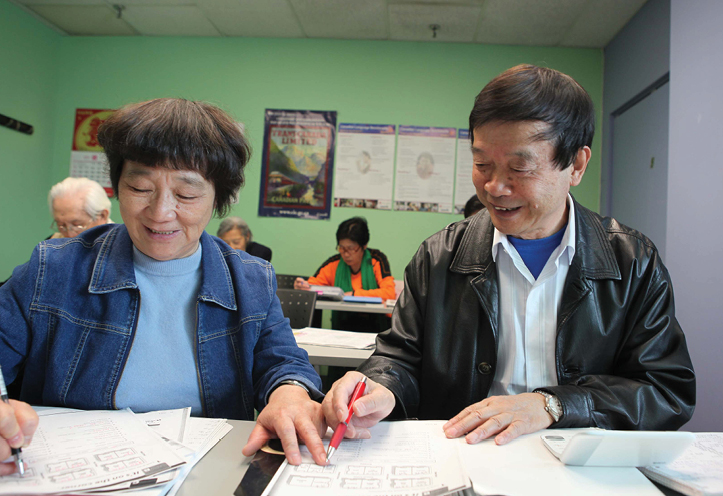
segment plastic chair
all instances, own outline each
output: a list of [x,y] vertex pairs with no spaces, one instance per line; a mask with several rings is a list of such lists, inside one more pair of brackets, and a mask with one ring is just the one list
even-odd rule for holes
[[281,274],[277,273],[276,275],[277,285],[277,289],[294,289],[294,281],[299,277],[305,278],[302,276],[286,274]]
[[312,291],[287,289],[277,289],[277,295],[280,300],[284,316],[290,320],[290,324],[293,329],[299,329],[311,326],[312,318],[314,312],[316,297],[316,293]]

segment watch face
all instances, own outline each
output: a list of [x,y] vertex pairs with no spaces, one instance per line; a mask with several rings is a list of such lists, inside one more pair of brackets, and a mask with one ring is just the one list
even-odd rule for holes
[[556,422],[558,420],[561,414],[559,401],[555,398],[549,395],[546,399],[546,405]]

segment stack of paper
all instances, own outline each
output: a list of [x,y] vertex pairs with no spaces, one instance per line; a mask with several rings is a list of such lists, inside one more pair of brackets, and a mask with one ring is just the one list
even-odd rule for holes
[[293,331],[297,344],[304,345],[313,345],[364,350],[367,349],[374,349],[376,337],[375,333],[354,332],[324,329],[309,327]]
[[18,474],[0,477],[0,493],[25,494],[36,494],[100,492],[105,493],[153,487],[142,492],[157,495],[174,494],[193,465],[232,428],[224,419],[198,419],[189,417],[190,408],[136,415],[129,410],[115,411],[82,411],[54,408],[39,411],[40,423],[30,446],[23,449],[23,457],[27,467],[25,476],[21,478]]
[[667,464],[644,467],[639,469],[649,478],[659,483],[689,496],[702,496],[723,495],[723,433],[696,433],[696,441],[679,458]]

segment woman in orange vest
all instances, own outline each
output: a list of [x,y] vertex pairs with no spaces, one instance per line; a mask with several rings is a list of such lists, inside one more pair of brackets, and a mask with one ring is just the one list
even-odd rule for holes
[[[308,281],[298,277],[294,285],[295,289],[309,289],[310,285],[338,286],[348,295],[380,297],[385,300],[395,298],[395,286],[387,258],[381,251],[367,247],[370,235],[366,220],[361,217],[353,217],[341,223],[336,233],[338,254],[328,258]],[[334,311],[332,315],[332,325],[334,329],[376,332],[389,328],[389,318],[383,315]]]

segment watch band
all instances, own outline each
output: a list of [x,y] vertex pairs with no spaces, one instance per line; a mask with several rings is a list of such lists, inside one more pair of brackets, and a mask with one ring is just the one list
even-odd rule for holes
[[282,385],[292,385],[300,387],[304,389],[307,393],[308,394],[310,394],[310,391],[308,387],[300,381],[292,379],[285,379],[287,380],[283,380],[273,389],[275,389]]

